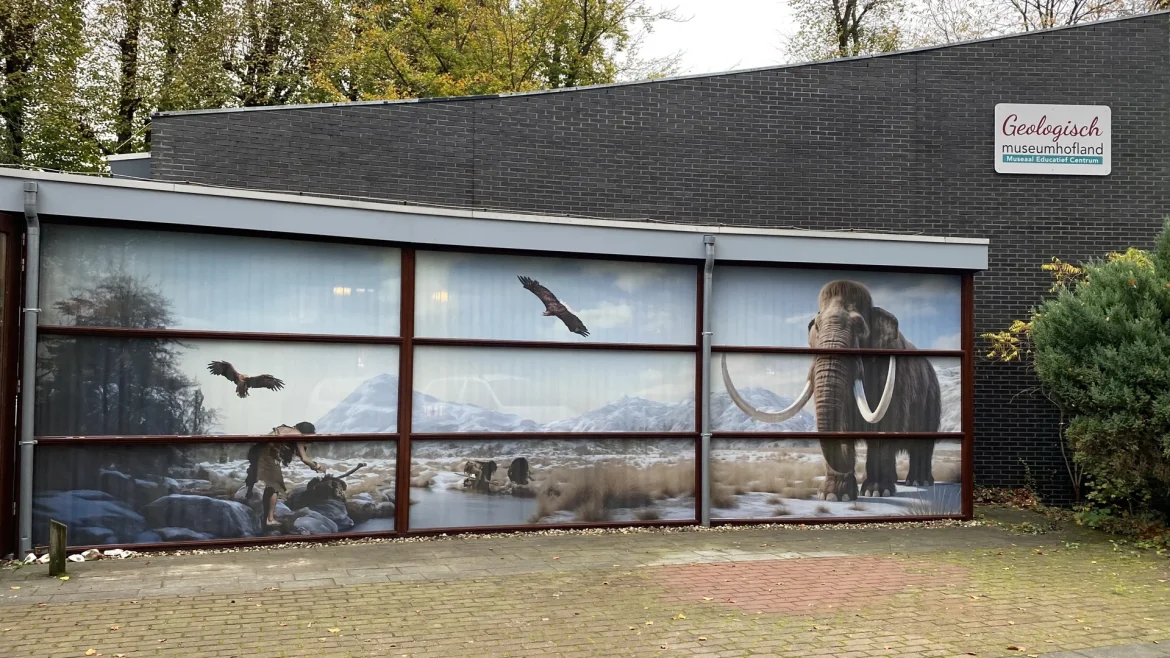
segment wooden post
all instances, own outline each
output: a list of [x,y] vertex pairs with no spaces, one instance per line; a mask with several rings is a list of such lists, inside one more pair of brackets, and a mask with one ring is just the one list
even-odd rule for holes
[[66,574],[66,562],[67,526],[54,520],[50,520],[49,563],[49,575],[54,577]]

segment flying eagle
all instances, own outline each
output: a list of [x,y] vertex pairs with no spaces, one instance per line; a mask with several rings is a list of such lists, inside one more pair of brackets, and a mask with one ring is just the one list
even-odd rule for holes
[[249,376],[238,372],[228,361],[213,361],[208,365],[208,369],[213,375],[222,376],[236,384],[236,394],[241,398],[249,397],[248,388],[265,388],[275,391],[281,390],[284,385],[283,381],[269,374],[264,374],[257,376]]
[[554,294],[536,280],[523,276],[517,276],[524,288],[530,291],[544,303],[545,309],[543,316],[557,316],[571,332],[584,336],[589,336],[589,332],[583,322],[558,300]]

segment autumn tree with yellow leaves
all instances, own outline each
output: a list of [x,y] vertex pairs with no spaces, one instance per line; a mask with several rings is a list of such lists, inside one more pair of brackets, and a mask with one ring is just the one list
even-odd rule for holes
[[1042,267],[1053,276],[1052,296],[1041,303],[1028,319],[1015,321],[1006,331],[983,335],[990,345],[986,357],[999,362],[1025,360],[1033,367],[1044,393],[1062,413],[1061,443],[1074,487],[1085,492],[1082,518],[1094,525],[1122,518],[1148,524],[1163,524],[1170,519],[1170,223],[1166,223],[1151,252],[1133,248],[1085,263],[1074,264],[1055,259]]

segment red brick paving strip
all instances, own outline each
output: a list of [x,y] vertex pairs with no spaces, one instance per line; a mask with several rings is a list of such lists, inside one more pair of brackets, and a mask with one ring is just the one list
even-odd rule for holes
[[914,563],[899,559],[878,557],[834,557],[695,564],[653,568],[653,579],[667,591],[666,600],[682,602],[708,602],[726,605],[753,612],[778,613],[806,612],[819,613],[829,610],[855,609],[870,605],[884,595],[890,595],[925,586],[959,585],[967,582],[967,570],[961,567],[934,563]]

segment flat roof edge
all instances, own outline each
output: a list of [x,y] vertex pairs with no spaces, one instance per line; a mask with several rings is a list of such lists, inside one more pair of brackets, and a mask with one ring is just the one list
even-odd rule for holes
[[319,206],[370,210],[384,212],[448,216],[500,221],[583,225],[638,230],[718,234],[825,238],[983,245],[990,244],[988,239],[893,233],[875,233],[859,231],[819,231],[815,230],[763,228],[632,219],[605,219],[592,217],[514,212],[496,210],[408,204],[330,196],[320,196],[304,193],[276,192],[147,180],[23,170],[0,167],[0,177],[26,180],[51,181],[77,185],[146,190]]
[[[895,234],[754,228],[511,213],[488,210],[429,207],[150,181],[0,169],[0,211],[23,213],[23,182],[38,181],[41,214],[117,221],[306,236],[321,236],[427,246],[583,254],[604,257],[703,260],[703,235],[717,236],[716,258],[725,261],[978,271],[987,268],[988,239]],[[524,230],[501,230],[503,222]],[[324,211],[333,211],[325,221]]]

